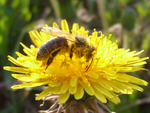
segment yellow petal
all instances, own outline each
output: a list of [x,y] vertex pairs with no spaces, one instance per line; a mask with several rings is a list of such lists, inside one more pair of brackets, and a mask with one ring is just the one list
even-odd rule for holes
[[54,26],[55,28],[60,29],[57,23],[55,21],[53,24],[53,28]]
[[124,84],[125,83],[123,83],[116,81],[112,81],[111,84],[112,85],[115,87],[117,87],[120,91],[121,93],[128,94],[132,94],[134,90],[129,86]]
[[71,31],[72,31],[72,34],[77,34],[77,33],[79,29],[79,25],[76,23],[74,23]]
[[31,31],[29,33],[31,39],[34,43],[36,46],[40,47],[42,44],[43,43],[42,38],[39,33],[35,30]]
[[125,74],[124,73],[124,77],[128,78],[129,80],[129,82],[134,83],[140,85],[142,85],[147,86],[148,84],[149,83],[145,81],[135,77]]
[[62,20],[61,23],[61,27],[62,31],[69,33],[70,31],[69,32],[69,27],[67,21],[66,20]]
[[107,101],[104,95],[100,92],[98,91],[100,90],[95,89],[95,95],[101,102],[106,103]]
[[22,50],[29,56],[32,57],[34,55],[30,48],[29,48],[22,43],[20,41],[21,46],[25,49]]
[[71,76],[70,84],[73,88],[77,83],[78,77],[77,76],[73,76],[72,78]]
[[142,92],[143,90],[144,89],[138,86],[130,83],[123,83],[134,89]]
[[77,89],[77,85],[73,87],[71,86],[70,85],[69,90],[70,94],[72,94],[76,93]]
[[21,73],[25,73],[28,74],[29,73],[29,69],[28,68],[16,67],[5,66],[4,69],[9,71]]
[[79,100],[80,99],[83,97],[84,93],[83,87],[79,84],[77,87],[77,90],[75,94],[74,95],[75,99]]
[[12,62],[14,64],[18,66],[24,67],[24,65],[12,57],[8,55],[8,60]]
[[96,90],[103,94],[104,95],[108,96],[108,97],[112,98],[113,96],[110,92],[110,91],[104,88],[98,84],[94,83],[96,84],[91,85],[95,88],[93,89]]
[[66,80],[63,84],[60,91],[62,94],[66,92],[68,90],[69,86],[69,80]]
[[94,91],[92,87],[89,83],[83,83],[85,82],[81,83],[82,85],[82,86],[87,93],[92,96],[93,94],[94,96]]
[[119,98],[115,93],[111,92],[111,93],[113,96],[113,98],[107,97],[109,100],[116,104],[120,103],[120,99]]
[[13,89],[17,89],[30,88],[35,87],[42,86],[47,84],[47,82],[41,82],[39,83],[26,83],[12,86],[11,88]]
[[71,93],[67,92],[63,94],[60,94],[59,98],[58,102],[59,100],[59,104],[61,104],[65,103],[68,99],[70,95],[70,94]]
[[94,79],[98,79],[99,77],[100,76],[96,73],[94,72],[90,72],[89,71],[88,76]]
[[36,100],[40,100],[41,99],[49,94],[50,94],[51,88],[49,87],[42,92],[36,97]]

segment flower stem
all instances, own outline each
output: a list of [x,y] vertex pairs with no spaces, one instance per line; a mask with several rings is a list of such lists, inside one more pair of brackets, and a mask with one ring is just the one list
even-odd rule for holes
[[103,0],[97,0],[97,3],[99,15],[101,19],[102,27],[103,29],[107,30],[108,28],[107,21],[105,15],[106,14],[105,11],[104,5],[105,7],[104,2]]
[[56,0],[49,0],[53,8],[56,18],[59,20],[61,19],[60,10],[58,3],[58,1]]

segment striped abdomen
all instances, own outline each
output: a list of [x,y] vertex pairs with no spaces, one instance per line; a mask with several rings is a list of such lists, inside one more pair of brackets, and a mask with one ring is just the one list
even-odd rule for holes
[[54,38],[49,39],[49,40],[42,44],[42,45],[38,50],[36,59],[39,60],[45,60],[49,58],[50,56],[51,58],[54,53],[55,55],[55,52],[59,52],[60,50],[61,49],[65,47],[68,47],[68,44],[66,39],[54,37]]

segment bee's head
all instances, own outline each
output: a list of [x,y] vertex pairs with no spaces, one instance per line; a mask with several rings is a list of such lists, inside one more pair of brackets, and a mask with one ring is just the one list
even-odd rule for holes
[[86,60],[87,62],[92,58],[93,54],[94,50],[95,52],[95,47],[91,45],[88,45],[87,51],[86,54]]
[[86,47],[87,45],[87,41],[86,37],[78,35],[75,36],[76,43],[76,47]]
[[[81,54],[85,54],[86,60],[87,62],[92,58],[94,50],[95,50],[95,48],[92,44],[91,46],[86,37],[77,35],[75,38],[76,40],[76,47],[79,47],[81,51],[82,50],[83,50],[82,53],[83,51],[85,52]],[[81,48],[82,48],[82,49],[81,50]]]

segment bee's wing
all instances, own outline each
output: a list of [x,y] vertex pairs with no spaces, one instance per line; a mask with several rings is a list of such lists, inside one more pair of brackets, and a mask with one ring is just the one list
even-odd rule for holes
[[44,27],[40,30],[42,31],[49,34],[53,36],[57,36],[59,38],[63,38],[68,40],[71,41],[75,42],[75,40],[74,36],[69,33],[63,31],[54,27]]

